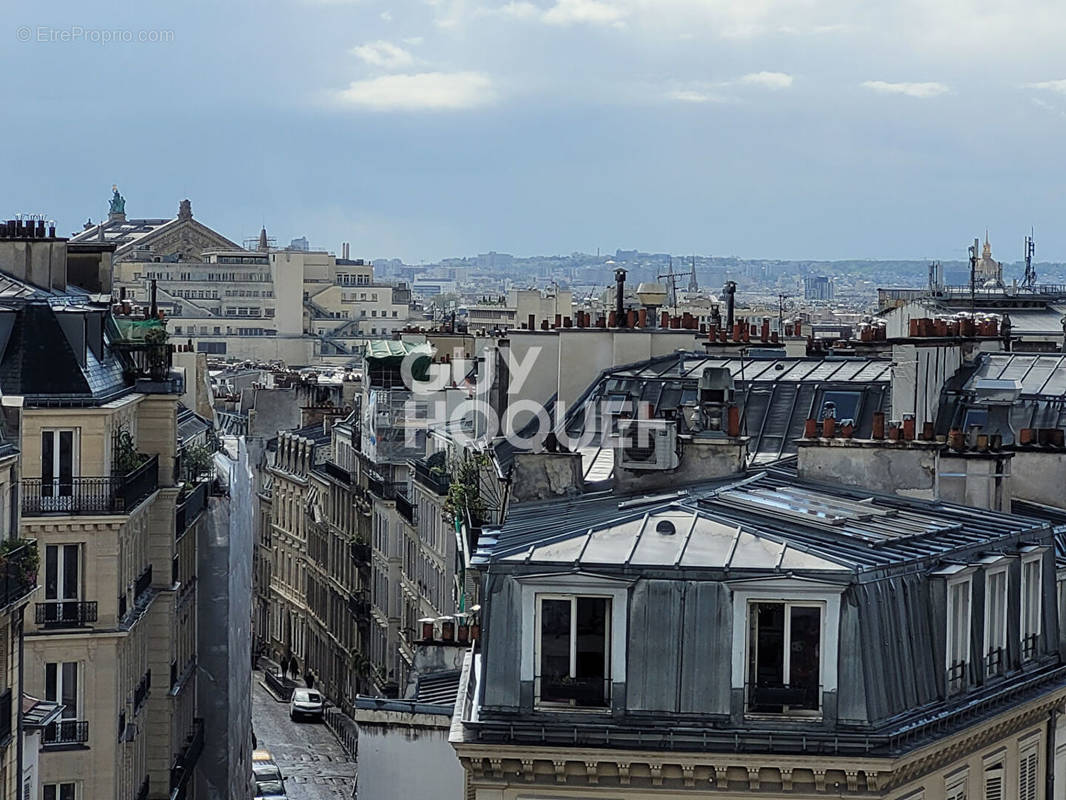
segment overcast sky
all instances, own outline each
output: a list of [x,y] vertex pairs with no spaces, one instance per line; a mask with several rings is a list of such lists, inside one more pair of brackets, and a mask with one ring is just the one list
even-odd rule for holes
[[182,197],[190,197],[196,218],[238,241],[265,226],[283,243],[300,234],[331,250],[350,240],[353,256],[402,258],[414,263],[493,249],[522,255],[616,248],[774,258],[964,258],[966,242],[989,228],[996,257],[1017,261],[1030,225],[1036,228],[1037,260],[1066,260],[1063,148],[1066,137],[1066,5],[1059,0],[706,0],[185,0],[181,3],[58,1],[8,6],[0,32],[6,103],[1,126],[7,215],[44,210],[66,233],[106,214],[111,184],[119,184],[130,216],[173,216]]

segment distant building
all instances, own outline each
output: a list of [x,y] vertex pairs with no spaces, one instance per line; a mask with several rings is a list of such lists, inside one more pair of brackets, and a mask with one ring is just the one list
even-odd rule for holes
[[504,296],[486,298],[468,307],[468,326],[470,330],[505,330],[517,328],[528,328],[531,317],[534,329],[539,329],[544,322],[554,327],[556,317],[570,317],[572,313],[572,292],[553,288],[543,292],[537,289],[512,289]]
[[833,299],[834,289],[832,277],[822,276],[809,276],[805,278],[804,295],[806,300],[828,301]]
[[191,340],[196,350],[210,355],[263,361],[278,360],[291,365],[304,365],[325,357],[356,358],[366,338],[388,336],[407,324],[411,300],[407,286],[376,282],[372,267],[359,259],[336,258],[332,253],[308,250],[306,239],[293,240],[298,248],[274,249],[264,228],[254,249],[245,249],[193,219],[190,201],[184,200],[173,219],[127,219],[125,213],[100,225],[90,225],[70,241],[84,247],[115,246],[113,294],[139,308],[149,308],[153,300],[172,322],[171,331],[176,339]]

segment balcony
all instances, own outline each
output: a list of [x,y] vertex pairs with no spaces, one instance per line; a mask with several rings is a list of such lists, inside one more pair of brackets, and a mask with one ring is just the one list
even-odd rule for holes
[[434,467],[429,466],[424,459],[418,459],[410,462],[414,469],[414,480],[442,497],[447,495],[451,479],[447,472],[438,466]]
[[348,601],[348,610],[357,618],[365,618],[369,616],[370,612],[370,604],[369,597],[366,592],[357,592],[350,595]]
[[208,483],[204,481],[199,483],[179,500],[176,510],[176,519],[175,538],[179,539],[207,506]]
[[135,582],[134,589],[134,602],[151,587],[152,580],[152,566],[150,563]]
[[332,478],[346,486],[351,484],[351,473],[342,467],[329,461],[327,461],[321,464],[315,465]]
[[371,557],[371,550],[370,545],[364,542],[354,541],[350,543],[350,556],[353,561],[360,564],[369,564]]
[[198,718],[194,720],[193,733],[187,738],[186,743],[182,750],[178,755],[171,770],[171,800],[185,800],[188,792],[195,766],[203,750],[204,740],[203,719]]
[[401,488],[397,488],[395,495],[396,508],[398,512],[410,525],[417,526],[417,508],[407,495],[405,490]]
[[147,800],[149,795],[150,783],[150,778],[146,775],[136,795],[136,800]]
[[134,693],[133,703],[134,709],[134,713],[137,713],[143,705],[148,696],[151,686],[151,670],[149,669],[142,678]]
[[36,603],[35,623],[39,626],[50,628],[78,627],[98,621],[97,601],[58,600]]
[[47,726],[44,731],[43,746],[48,747],[55,747],[85,744],[88,740],[89,722],[70,719],[62,719]]
[[119,339],[111,343],[111,349],[117,352],[122,360],[127,379],[137,384],[137,390],[150,393],[169,393],[182,392],[183,383],[178,373],[172,373],[173,353],[171,345],[165,342],[150,342],[142,340]]
[[141,503],[157,490],[158,482],[158,456],[153,456],[125,476],[60,478],[46,481],[39,479],[25,479],[21,480],[22,496],[22,515],[29,517],[36,517],[50,515],[111,515],[131,513]]
[[6,540],[0,546],[0,608],[5,608],[27,597],[36,587],[39,562],[36,542],[31,540]]

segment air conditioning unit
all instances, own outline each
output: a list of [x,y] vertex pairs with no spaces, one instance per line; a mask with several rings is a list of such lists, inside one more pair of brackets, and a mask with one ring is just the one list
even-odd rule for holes
[[615,464],[620,467],[629,470],[671,470],[677,468],[679,461],[677,450],[677,424],[673,421],[657,419],[629,419],[619,421],[619,433],[616,443]]

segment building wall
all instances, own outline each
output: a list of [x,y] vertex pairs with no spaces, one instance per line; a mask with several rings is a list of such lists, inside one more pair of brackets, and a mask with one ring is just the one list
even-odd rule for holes
[[[81,627],[42,627],[31,621],[26,627],[25,684],[29,694],[46,699],[46,664],[77,662],[79,691],[76,718],[88,722],[88,741],[79,749],[45,747],[40,756],[40,782],[75,781],[84,797],[132,798],[148,776],[150,798],[169,796],[171,767],[191,731],[195,708],[193,693],[170,696],[170,667],[180,647],[196,635],[196,615],[179,596],[190,587],[173,581],[175,557],[182,560],[175,534],[176,395],[132,395],[99,408],[24,409],[22,428],[26,478],[41,475],[41,430],[68,427],[76,430],[76,476],[104,479],[112,473],[113,435],[121,430],[132,435],[137,452],[158,457],[157,490],[128,513],[94,516],[22,516],[22,536],[37,539],[42,556],[38,581],[43,585],[47,546],[79,545],[79,600],[95,603],[96,617]],[[143,704],[135,704],[134,697],[147,690]],[[138,582],[145,588],[139,593],[133,589]]]
[[359,734],[358,775],[358,789],[360,800],[391,800],[395,798],[459,800],[463,797],[464,776],[462,767],[448,741],[449,717],[433,715],[396,712],[371,711],[360,709],[354,713]]

